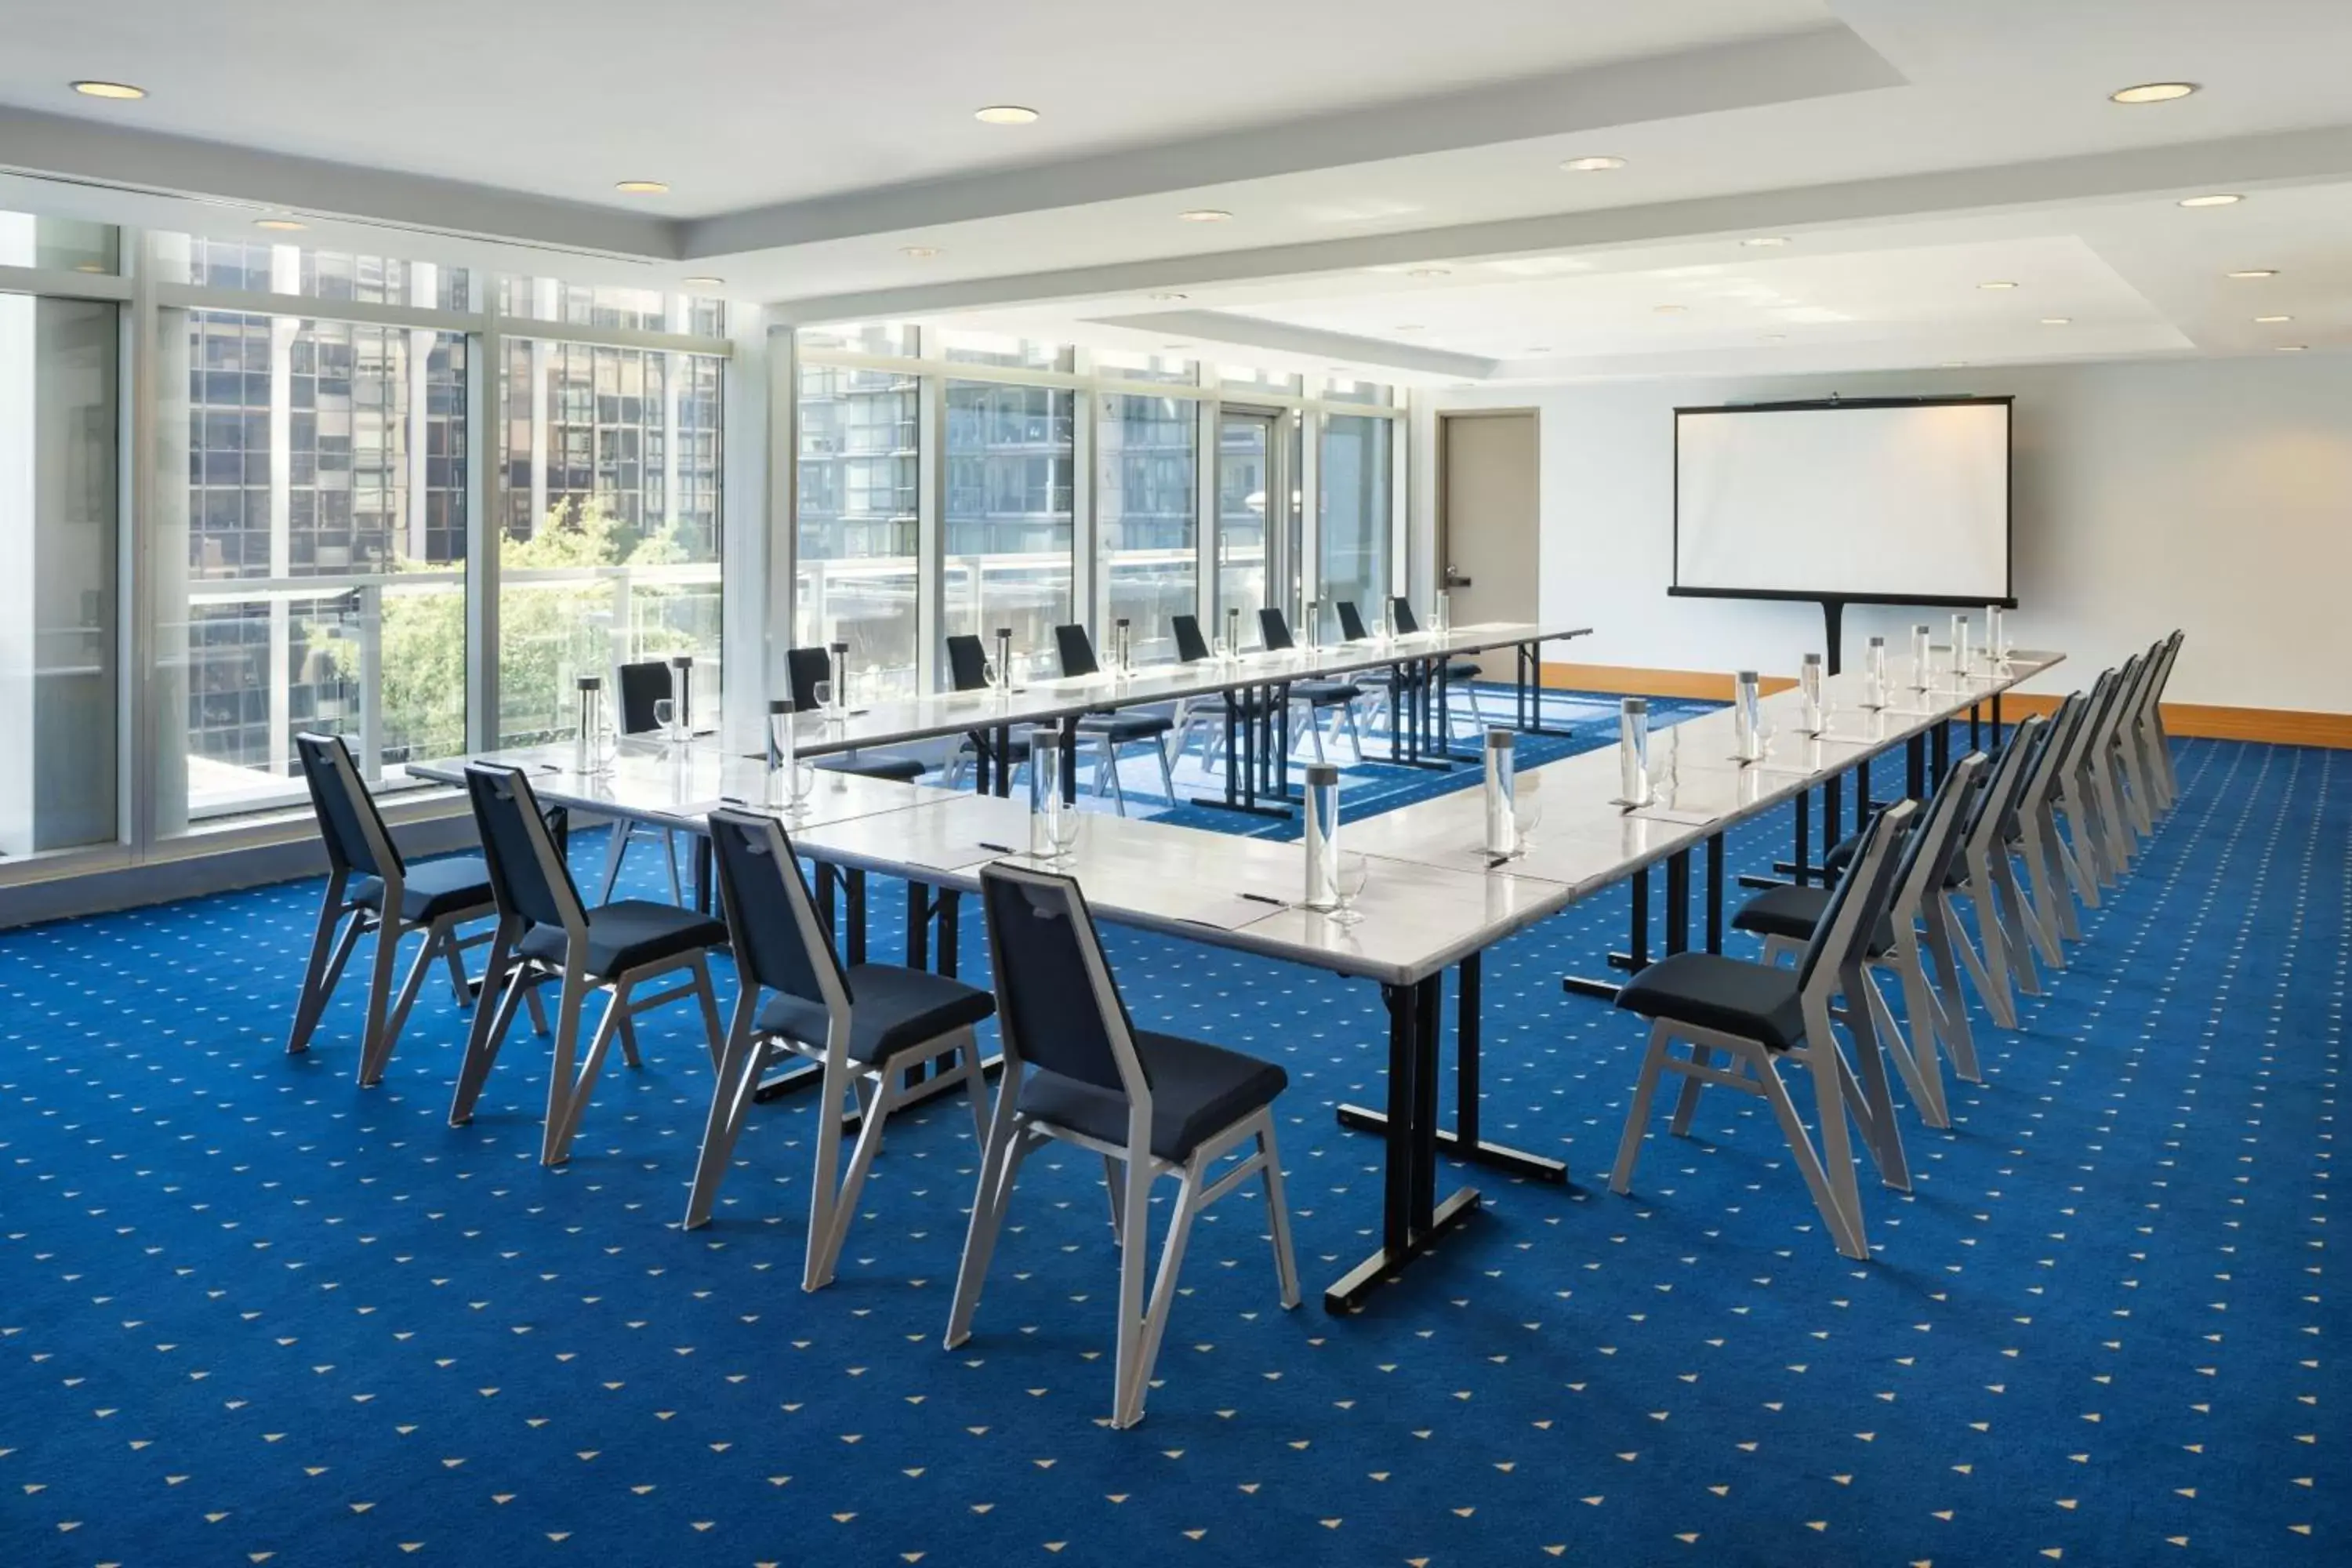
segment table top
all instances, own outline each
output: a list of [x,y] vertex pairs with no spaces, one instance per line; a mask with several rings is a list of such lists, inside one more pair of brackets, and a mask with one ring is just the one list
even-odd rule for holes
[[1528,623],[1485,623],[1381,641],[1374,637],[1313,649],[1247,652],[1238,658],[1153,664],[1124,676],[1106,670],[1091,676],[1030,680],[1013,689],[938,693],[855,707],[841,715],[803,714],[795,718],[795,749],[811,755],[903,743],[982,730],[1026,726],[1111,707],[1161,703],[1282,682],[1335,678],[1435,658],[1466,656],[1502,647],[1590,636],[1591,628]]

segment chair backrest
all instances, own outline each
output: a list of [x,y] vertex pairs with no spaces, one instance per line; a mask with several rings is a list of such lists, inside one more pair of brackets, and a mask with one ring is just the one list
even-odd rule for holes
[[851,990],[786,833],[776,818],[723,808],[709,814],[709,821],[721,903],[738,970],[746,984],[773,990],[829,1009],[853,1001]]
[[[816,709],[816,685],[833,679],[831,650],[822,646],[791,648],[787,654],[787,674],[795,711],[806,712]],[[834,692],[835,702],[845,700],[845,693]]]
[[400,875],[405,868],[341,736],[302,731],[295,737],[299,757],[331,866],[337,871],[381,878]]
[[1087,632],[1082,625],[1056,625],[1054,631],[1061,673],[1066,679],[1097,674],[1099,668]]
[[2018,830],[2017,816],[2042,747],[2046,740],[2050,719],[2036,713],[2020,720],[1994,761],[1986,784],[1969,817],[1963,837],[1963,846],[1984,845],[1997,848]]
[[2073,779],[2086,760],[2106,710],[2112,700],[2118,672],[2110,669],[2100,673],[2082,704],[2077,720],[2066,737],[2067,744],[2060,763],[2061,779]]
[[1149,1083],[1133,1046],[1133,1027],[1100,950],[1089,911],[1075,879],[993,862],[982,867],[980,875],[1003,1046],[1009,1059],[1129,1098],[1149,1093]]
[[2084,692],[2068,693],[2053,714],[2029,764],[2028,778],[2021,789],[2019,806],[2021,811],[2038,810],[2055,794],[2076,731],[2081,727],[2087,710],[2087,700]]
[[1855,854],[1828,902],[1802,954],[1798,968],[1800,989],[1809,989],[1820,975],[1833,984],[1863,954],[1886,912],[1893,889],[1896,848],[1910,829],[1917,810],[1917,803],[1903,799],[1874,814],[1866,826]]
[[1339,622],[1343,638],[1349,641],[1363,640],[1369,635],[1354,601],[1335,601],[1334,607]]
[[987,683],[987,658],[982,639],[977,634],[957,634],[949,636],[946,641],[952,689],[965,691],[985,689]]
[[1402,595],[1393,595],[1390,600],[1392,629],[1400,636],[1416,635],[1420,629],[1416,617],[1407,598]]
[[1210,658],[1211,649],[1202,632],[1197,617],[1190,614],[1171,615],[1171,621],[1180,659],[1183,662],[1197,662]]
[[655,702],[674,696],[671,672],[666,661],[655,660],[621,665],[618,668],[616,684],[621,733],[639,734],[656,731]]
[[[585,908],[566,864],[553,842],[526,773],[520,768],[469,762],[464,772],[495,901],[502,917],[534,925],[554,925],[571,934],[585,931]],[[575,942],[571,950],[578,956],[581,948]]]
[[2167,687],[2185,637],[2184,631],[2176,628],[2159,646],[2157,673],[2149,685],[2143,707],[2141,718],[2160,719],[2159,707],[2162,695]]
[[1282,611],[1276,606],[1263,606],[1257,612],[1261,631],[1262,647],[1268,651],[1290,650],[1295,647],[1294,638]]
[[1907,837],[1895,878],[1890,910],[1899,928],[1915,920],[1928,891],[1942,885],[1962,845],[1965,829],[1990,758],[1980,752],[1972,752],[1954,762],[1929,799],[1923,819]]

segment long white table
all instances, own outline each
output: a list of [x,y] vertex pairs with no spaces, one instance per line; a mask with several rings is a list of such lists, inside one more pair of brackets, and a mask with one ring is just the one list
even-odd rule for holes
[[[1633,813],[1611,804],[1619,788],[1615,746],[1525,771],[1520,786],[1547,804],[1526,854],[1496,864],[1479,851],[1479,791],[1458,792],[1344,827],[1344,847],[1376,858],[1352,926],[1295,903],[1304,876],[1299,846],[1090,813],[1064,864],[1103,920],[1379,984],[1390,1015],[1387,1110],[1346,1112],[1349,1124],[1377,1126],[1386,1134],[1382,1247],[1326,1290],[1327,1309],[1346,1311],[1478,1206],[1479,1194],[1466,1184],[1440,1201],[1434,1193],[1438,1151],[1449,1142],[1470,1159],[1559,1179],[1559,1164],[1484,1143],[1475,1133],[1478,960],[1486,949],[1600,889],[1632,878],[1638,939],[1632,963],[1645,959],[1648,870],[1663,859],[1669,868],[1668,949],[1686,942],[1688,851],[1705,844],[1718,911],[1724,832],[1786,801],[1803,802],[1895,745],[1921,746],[1955,715],[1970,712],[2061,657],[2018,654],[2008,666],[1930,693],[1895,692],[1893,710],[1862,718],[1857,677],[1830,683],[1838,711],[1822,740],[1797,736],[1794,693],[1767,700],[1780,734],[1761,763],[1733,761],[1728,714],[1706,715],[1659,733],[1679,761],[1659,804]],[[820,896],[830,919],[835,880],[847,879],[849,959],[864,958],[863,882],[875,873],[909,883],[909,962],[924,964],[935,921],[942,972],[953,973],[957,896],[978,889],[980,868],[993,859],[1024,858],[1028,809],[1005,798],[823,773],[806,812],[786,823],[796,849],[819,866]],[[568,746],[486,756],[529,768],[541,802],[692,829],[719,803],[758,802],[765,775],[759,763],[712,752],[630,754],[605,775],[572,774]],[[1444,972],[1461,967],[1462,1125],[1451,1138],[1439,1124],[1437,1096]],[[467,758],[410,765],[421,776],[455,783]],[[1709,943],[1720,943],[1720,919],[1709,920]]]

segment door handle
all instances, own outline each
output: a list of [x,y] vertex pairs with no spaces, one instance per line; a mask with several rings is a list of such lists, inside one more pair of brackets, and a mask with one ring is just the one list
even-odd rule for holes
[[1473,581],[1469,576],[1462,574],[1448,566],[1444,575],[1444,584],[1449,588],[1465,588],[1473,585]]

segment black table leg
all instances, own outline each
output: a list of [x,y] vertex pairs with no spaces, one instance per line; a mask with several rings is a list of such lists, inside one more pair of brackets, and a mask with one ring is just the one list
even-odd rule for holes
[[1010,726],[1000,726],[995,731],[996,747],[995,794],[1000,797],[1009,797],[1013,767],[1012,760],[1012,731]]
[[1871,762],[1866,756],[1857,765],[1857,788],[1854,816],[1854,830],[1858,835],[1865,826],[1872,809]]
[[985,731],[976,731],[968,733],[967,740],[972,748],[974,756],[974,789],[977,795],[987,795],[992,793],[991,748]]
[[1061,793],[1065,805],[1076,806],[1077,800],[1076,762],[1078,716],[1069,715],[1062,719],[1059,743],[1061,762]]
[[1843,777],[1842,773],[1832,773],[1823,784],[1823,807],[1821,828],[1822,864],[1826,868],[1831,851],[1834,847],[1843,815]]
[[1480,1195],[1471,1187],[1459,1188],[1441,1204],[1435,1201],[1434,1048],[1442,976],[1413,984],[1381,987],[1390,1015],[1387,1144],[1383,1186],[1381,1247],[1326,1289],[1326,1310],[1337,1316],[1357,1309],[1375,1286],[1390,1279],[1477,1208]]
[[1681,848],[1669,855],[1666,863],[1666,910],[1664,945],[1668,956],[1687,951],[1689,929],[1689,851]]
[[[1606,961],[1611,967],[1638,973],[1649,963],[1649,868],[1645,867],[1633,874],[1629,880],[1629,952],[1608,953]],[[1563,978],[1563,989],[1569,993],[1612,1001],[1622,987],[1614,982],[1571,975]]]
[[906,965],[913,969],[928,969],[929,963],[930,920],[933,912],[932,891],[926,884],[910,881],[907,885]]
[[1937,721],[1932,732],[1932,775],[1935,785],[1939,788],[1949,766],[1950,734],[1951,728],[1949,719]]
[[1990,721],[1994,735],[1994,744],[1999,745],[2001,742],[2001,737],[2004,727],[2002,700],[2003,694],[1996,691],[1990,699]]
[[1914,800],[1921,800],[1925,795],[1926,749],[1922,736],[1914,735],[1906,742],[1906,797]]
[[959,965],[960,914],[961,890],[950,888],[940,889],[937,895],[936,905],[939,931],[937,973],[952,979],[957,976]]
[[[1774,871],[1789,878],[1798,886],[1805,885],[1813,875],[1811,864],[1811,788],[1806,788],[1794,798],[1793,859],[1775,862]],[[1771,878],[1745,875],[1739,878],[1740,886],[1751,888],[1769,888],[1787,885]]]
[[1969,710],[1969,750],[1973,752],[1981,750],[1981,703],[1972,703]]
[[830,862],[819,861],[816,866],[815,902],[818,917],[826,933],[828,942],[837,945],[839,941],[836,916],[836,890],[839,875],[837,868]]
[[693,906],[698,912],[708,915],[713,909],[714,850],[712,840],[706,832],[692,834],[692,891]]
[[866,877],[863,868],[852,868],[846,870],[845,908],[846,930],[846,962],[853,966],[866,963],[867,935],[866,901]]
[[[1259,751],[1257,741],[1263,714],[1248,714],[1250,693],[1245,690],[1223,692],[1225,727],[1225,775],[1222,796],[1192,795],[1191,804],[1284,819],[1290,815],[1287,805],[1263,804],[1259,798]],[[1279,798],[1287,798],[1286,771]]]
[[1720,954],[1723,951],[1725,851],[1723,834],[1716,833],[1706,840],[1706,872],[1708,892],[1706,933],[1706,952]]
[[[1481,955],[1473,953],[1460,963],[1456,1016],[1456,1109],[1454,1128],[1435,1131],[1436,1145],[1453,1157],[1531,1179],[1566,1185],[1569,1174],[1563,1163],[1485,1141],[1480,1133],[1480,1045]],[[1354,1131],[1386,1131],[1389,1121],[1385,1111],[1344,1103],[1336,1110],[1339,1125]]]
[[1516,647],[1517,668],[1517,726],[1523,732],[1567,737],[1574,733],[1572,729],[1549,729],[1543,725],[1540,704],[1542,688],[1538,644],[1520,644]]

